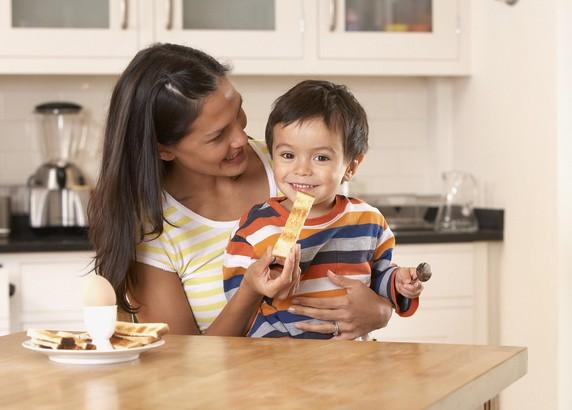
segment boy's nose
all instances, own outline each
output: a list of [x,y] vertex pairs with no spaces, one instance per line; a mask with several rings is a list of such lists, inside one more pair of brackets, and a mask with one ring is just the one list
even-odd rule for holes
[[310,162],[305,160],[300,160],[296,162],[295,173],[302,176],[311,175],[312,173]]

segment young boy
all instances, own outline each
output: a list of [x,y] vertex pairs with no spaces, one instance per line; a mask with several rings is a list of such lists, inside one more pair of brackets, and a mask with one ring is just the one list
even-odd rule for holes
[[[284,197],[271,198],[265,203],[255,206],[241,219],[240,224],[226,250],[224,266],[224,287],[227,300],[231,298],[244,278],[265,296],[249,332],[249,336],[262,337],[331,338],[330,334],[304,332],[296,327],[297,322],[314,320],[288,311],[292,295],[315,297],[337,296],[346,293],[329,280],[328,271],[362,281],[379,294],[391,300],[399,316],[410,316],[416,311],[422,287],[412,270],[400,270],[390,263],[395,239],[384,218],[377,209],[359,200],[335,194],[340,184],[352,178],[363,159],[368,147],[368,126],[365,111],[350,92],[343,86],[324,81],[307,80],[298,84],[276,100],[266,127],[266,142],[274,162],[273,166],[276,182]],[[249,274],[248,268],[255,260],[268,255],[268,248],[274,245],[283,229],[298,191],[314,196],[314,202],[300,235],[298,246],[287,259],[285,266],[298,258],[292,255],[300,252],[300,283],[267,293],[264,285],[280,277],[273,264],[265,277]],[[340,331],[336,326],[334,336]]]

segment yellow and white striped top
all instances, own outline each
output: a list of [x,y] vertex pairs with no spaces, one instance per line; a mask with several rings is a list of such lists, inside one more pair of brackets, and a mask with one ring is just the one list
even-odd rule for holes
[[[224,251],[230,239],[230,235],[237,226],[239,221],[217,221],[206,218],[185,207],[166,192],[163,209],[165,218],[173,225],[164,222],[164,231],[159,238],[142,241],[137,248],[137,261],[163,270],[177,273],[184,287],[191,308],[199,329],[204,332],[218,315],[226,303],[223,285],[223,276],[222,272]],[[264,164],[269,185],[270,197],[278,194],[272,170],[268,151],[263,141],[250,140],[250,144]]]

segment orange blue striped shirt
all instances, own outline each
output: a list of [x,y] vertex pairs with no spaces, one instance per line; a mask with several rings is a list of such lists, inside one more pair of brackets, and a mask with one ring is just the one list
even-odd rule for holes
[[[395,267],[391,262],[395,238],[382,214],[375,208],[360,200],[338,195],[333,208],[328,214],[306,220],[298,241],[301,247],[301,276],[299,288],[294,296],[301,296],[323,298],[343,295],[347,291],[333,284],[327,277],[327,270],[361,281],[372,288],[378,294],[391,300],[399,316],[411,316],[417,308],[419,299],[408,299],[397,293],[395,286]],[[284,228],[289,213],[280,203],[285,197],[277,197],[254,207],[242,219],[226,250],[223,269],[225,295],[229,300],[238,288],[248,267],[263,254],[267,247],[274,245]],[[288,312],[292,298],[280,300],[265,297],[247,335],[255,337],[329,338],[333,336],[301,331],[294,326],[297,322],[321,323],[317,319]]]

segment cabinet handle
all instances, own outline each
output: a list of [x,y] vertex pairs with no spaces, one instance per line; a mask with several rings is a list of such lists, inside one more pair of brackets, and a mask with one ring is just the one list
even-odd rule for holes
[[337,0],[330,0],[329,5],[330,22],[329,27],[329,31],[333,32],[334,31],[336,30],[337,18]]
[[120,3],[120,7],[121,21],[120,28],[125,31],[128,27],[128,0],[122,0]]
[[15,284],[9,283],[9,297],[11,297],[15,294],[16,288]]
[[166,0],[166,22],[165,26],[166,30],[171,30],[173,27],[173,5],[172,0]]

